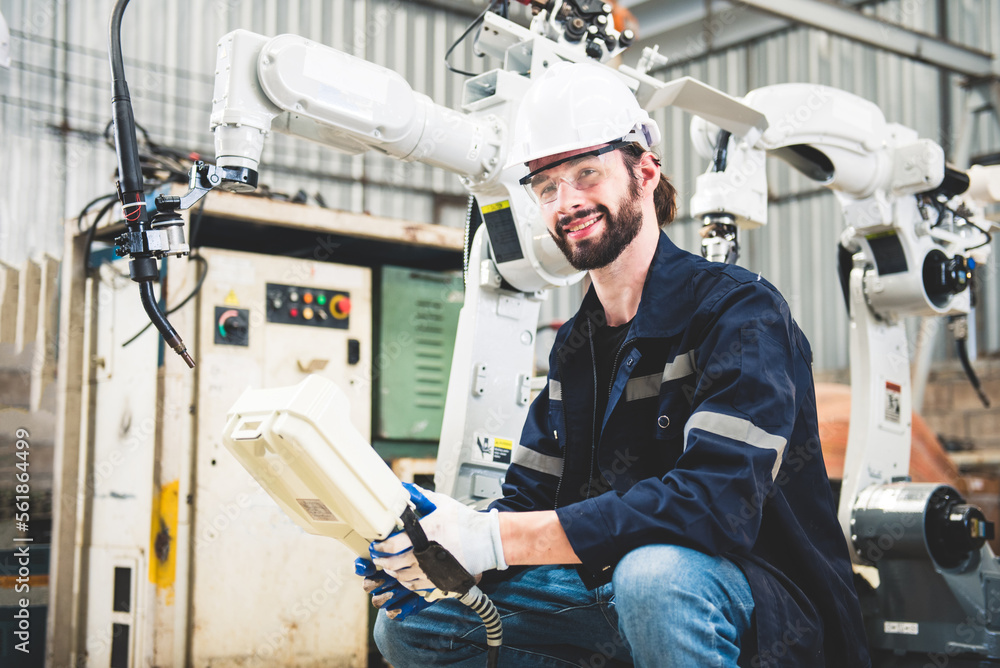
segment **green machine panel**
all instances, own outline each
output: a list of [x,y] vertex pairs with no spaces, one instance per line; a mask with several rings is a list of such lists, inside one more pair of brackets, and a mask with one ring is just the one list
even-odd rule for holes
[[381,268],[376,350],[373,359],[373,370],[375,396],[374,441],[381,450],[394,449],[393,445],[432,444],[435,451],[440,435],[459,314],[464,296],[460,273],[443,273],[387,266]]

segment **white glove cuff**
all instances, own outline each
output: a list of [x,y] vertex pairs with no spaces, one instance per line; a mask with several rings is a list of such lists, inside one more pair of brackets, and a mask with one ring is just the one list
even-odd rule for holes
[[489,529],[490,533],[492,546],[495,556],[497,570],[506,570],[508,567],[504,557],[500,531],[499,514],[498,510],[494,508],[488,512]]

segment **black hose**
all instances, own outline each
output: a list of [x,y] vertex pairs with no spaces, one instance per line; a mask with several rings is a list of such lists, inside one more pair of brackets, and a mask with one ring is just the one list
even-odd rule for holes
[[78,216],[77,221],[77,227],[78,231],[83,231],[82,225],[83,219],[89,211],[91,207],[105,199],[117,199],[117,193],[108,193],[92,200],[85,205]]
[[[180,302],[175,306],[166,311],[164,315],[169,315],[177,311],[185,305],[199,293],[206,279],[209,267],[207,260],[199,255],[191,255],[191,259],[198,262],[201,268],[201,274],[195,286],[189,294]],[[134,335],[123,343],[121,347],[126,347],[139,338],[154,323],[150,322]]]
[[[469,34],[474,29],[483,23],[485,16],[493,7],[498,0],[491,0],[482,12],[465,30],[447,50],[444,57],[444,64],[449,71],[466,76],[476,76],[476,73],[464,71],[456,68],[451,65],[449,59],[454,50]],[[502,11],[506,14],[506,9]],[[483,54],[476,54],[481,56]]]
[[850,274],[853,268],[853,259],[854,253],[842,243],[838,245],[838,268],[838,275],[846,308],[850,313]]
[[195,365],[182,340],[163,314],[153,294],[152,281],[158,276],[157,261],[152,254],[144,250],[134,252],[134,237],[144,238],[140,247],[145,248],[145,235],[151,229],[143,189],[143,179],[136,137],[136,126],[126,81],[120,35],[122,18],[129,0],[117,0],[112,12],[109,29],[109,55],[112,77],[112,117],[119,172],[119,198],[122,204],[129,233],[126,247],[131,258],[129,268],[131,278],[139,284],[141,302],[150,320],[161,334],[165,342],[184,359],[185,363],[192,369]]
[[713,171],[718,172],[724,172],[727,166],[728,152],[728,146],[731,135],[730,131],[720,130],[717,136],[716,146],[713,158]]
[[161,312],[155,298],[151,281],[139,281],[140,296],[143,307],[154,326],[160,331],[166,344],[179,354],[190,368],[194,368],[195,364],[188,352],[185,345]]
[[86,249],[84,257],[84,263],[83,267],[85,272],[89,273],[90,269],[90,262],[92,253],[92,249],[98,226],[101,220],[114,206],[117,201],[116,199],[112,199],[104,205],[95,218],[93,224],[87,229],[86,244]]
[[[125,76],[120,34],[122,18],[129,0],[118,0],[113,10],[110,23],[109,54],[112,76],[112,114],[119,166],[120,188],[122,194],[141,193],[143,189],[142,175],[135,132],[135,123],[127,84]],[[139,224],[144,227],[146,222],[145,211]]]
[[964,337],[956,337],[956,352],[963,368],[971,384],[985,408],[989,408],[991,403],[988,397],[982,389],[980,382],[970,362],[967,347],[967,339]]

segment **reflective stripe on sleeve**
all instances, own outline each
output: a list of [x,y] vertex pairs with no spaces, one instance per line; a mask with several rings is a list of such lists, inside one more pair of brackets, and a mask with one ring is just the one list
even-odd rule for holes
[[562,470],[562,458],[542,454],[536,451],[530,449],[520,444],[516,444],[513,450],[511,463],[519,465],[538,472],[556,477],[560,477]]
[[685,353],[677,355],[673,360],[665,365],[661,382],[665,383],[669,381],[676,380],[695,373],[694,355],[694,351],[692,350]]
[[772,482],[776,476],[782,462],[782,456],[788,441],[781,437],[773,435],[754,425],[749,420],[725,414],[705,411],[693,413],[686,424],[684,434],[684,447],[687,451],[689,439],[689,432],[693,429],[699,429],[720,436],[745,443],[757,448],[774,450],[777,456],[772,471]]
[[549,399],[552,400],[561,401],[561,385],[560,381],[554,380],[549,380]]

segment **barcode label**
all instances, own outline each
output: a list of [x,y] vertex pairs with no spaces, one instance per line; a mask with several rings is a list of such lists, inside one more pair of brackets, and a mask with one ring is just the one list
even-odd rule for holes
[[321,501],[317,499],[295,499],[314,521],[334,522],[339,520],[326,505]]

